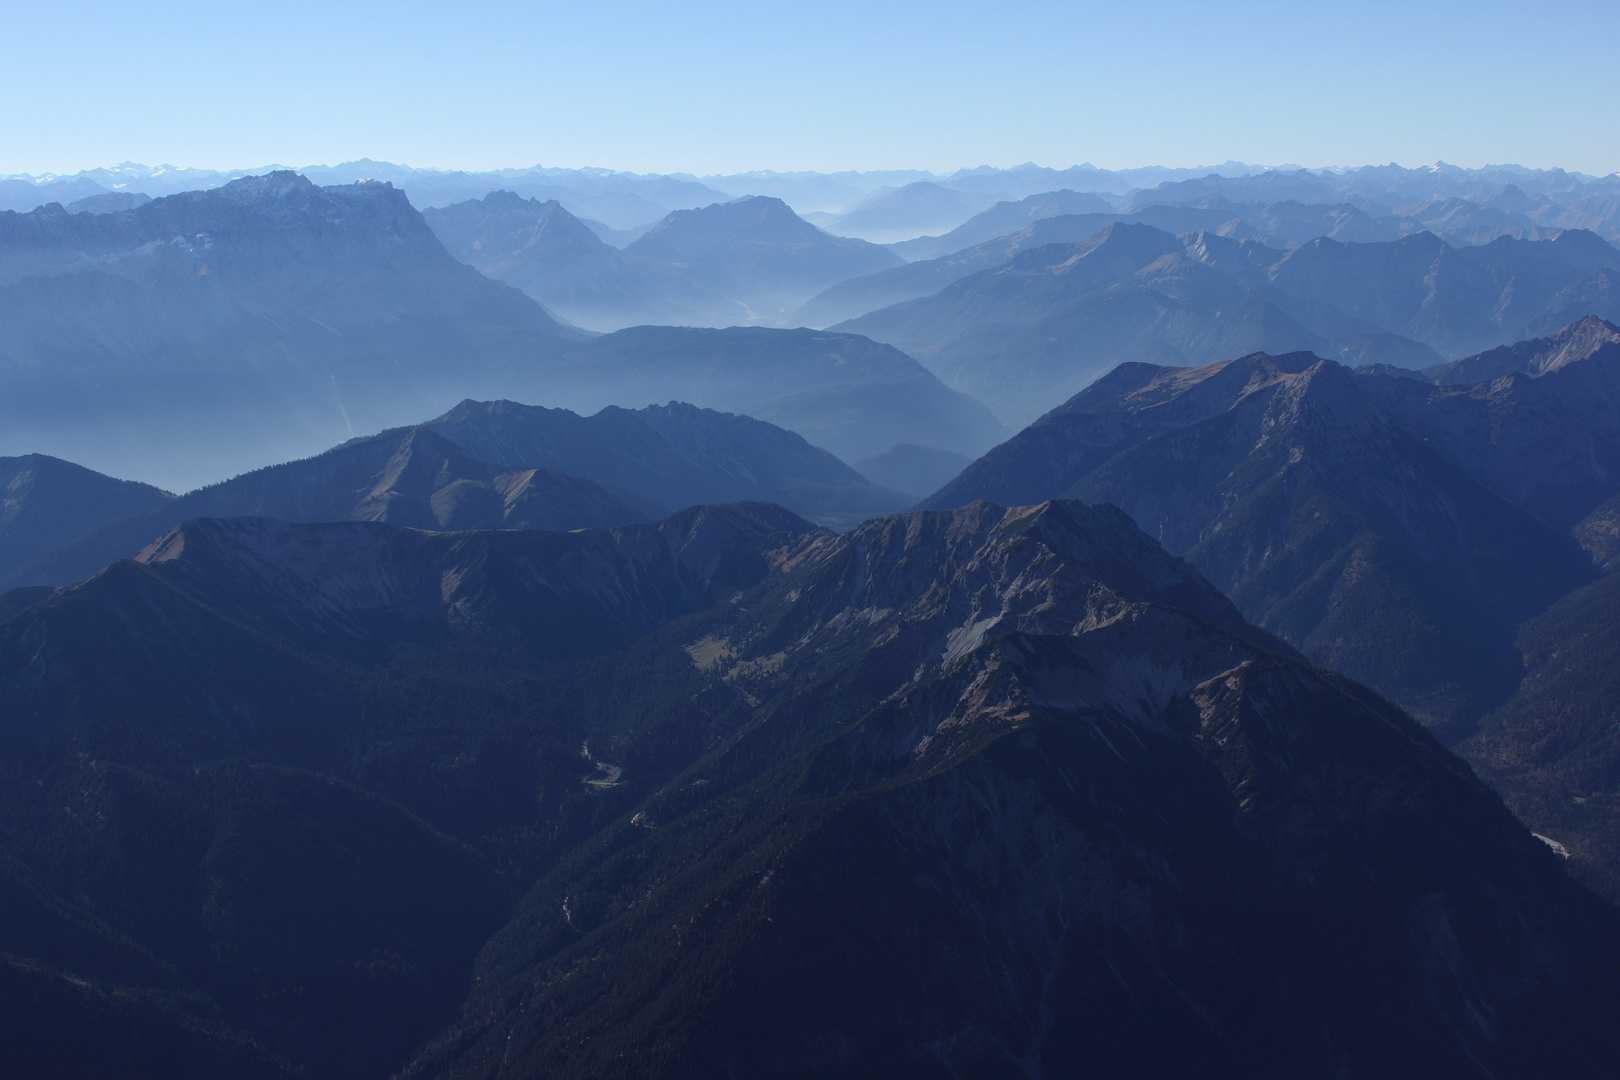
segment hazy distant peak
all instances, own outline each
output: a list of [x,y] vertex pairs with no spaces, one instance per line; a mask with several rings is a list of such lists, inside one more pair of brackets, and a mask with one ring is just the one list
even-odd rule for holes
[[1149,225],[1137,223],[1115,222],[1106,226],[1094,236],[1080,244],[1081,254],[1087,255],[1106,248],[1123,252],[1163,254],[1179,253],[1185,249],[1173,235]]
[[1532,374],[1544,374],[1590,357],[1608,344],[1620,343],[1620,328],[1597,315],[1587,315],[1545,339],[1551,350],[1537,358],[1537,370]]
[[1131,273],[1165,255],[1185,255],[1185,247],[1175,236],[1148,225],[1114,222],[1088,239],[1072,244],[1052,244],[1018,253],[1005,265],[1013,272],[1041,272],[1069,273],[1082,269],[1088,272],[1109,269],[1114,272]]
[[229,182],[216,189],[221,195],[246,200],[257,200],[283,197],[296,191],[312,190],[317,186],[306,177],[292,170],[279,170],[267,174],[243,177]]
[[731,202],[712,204],[703,208],[674,211],[627,248],[633,254],[675,262],[691,262],[737,241],[812,241],[826,235],[802,219],[782,200],[768,196],[746,196]]

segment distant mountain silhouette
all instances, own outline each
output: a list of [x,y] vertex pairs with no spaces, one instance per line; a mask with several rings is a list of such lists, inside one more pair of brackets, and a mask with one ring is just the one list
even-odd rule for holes
[[[182,489],[321,450],[361,432],[416,421],[466,399],[518,398],[584,410],[682,400],[778,422],[844,457],[866,456],[908,440],[976,454],[1005,434],[987,412],[893,349],[838,335],[702,334],[667,327],[600,339],[554,320],[536,301],[457,262],[398,190],[377,182],[323,189],[292,173],[273,173],[105,214],[69,214],[58,207],[0,218],[0,451],[45,452]],[[836,276],[898,261],[882,249],[820,233],[773,200],[751,200],[672,219],[642,241],[685,264],[633,260],[657,272],[625,282],[614,269],[631,257],[606,246],[562,209],[495,197],[459,218],[464,242],[513,245],[516,269],[607,303],[650,280],[670,295],[718,296],[680,283],[697,277],[730,280],[743,300],[766,291],[796,305]],[[547,279],[547,266],[560,262],[567,272]]]
[[596,339],[576,352],[570,367],[552,370],[545,384],[547,397],[583,413],[628,400],[632,404],[685,400],[702,407],[751,416],[794,431],[847,462],[878,454],[896,443],[906,442],[975,455],[1006,437],[1007,429],[977,400],[949,388],[919,363],[897,349],[852,334],[755,328],[710,329],[635,327]]
[[137,208],[152,200],[144,194],[136,192],[110,192],[91,196],[67,203],[65,208],[70,214],[83,213],[102,214]]
[[750,321],[750,312],[744,305],[660,263],[625,253],[601,240],[596,233],[554,201],[525,200],[509,192],[494,192],[484,198],[423,211],[425,220],[453,255],[489,276],[519,288],[568,322],[599,332],[648,323],[733,325]]
[[801,220],[780,200],[759,197],[675,213],[642,232],[620,252],[555,202],[525,201],[508,192],[496,192],[484,198],[425,212],[425,218],[455,256],[493,277],[516,286],[572,323],[603,331],[651,323],[705,326],[781,324],[804,300],[832,282],[900,263],[897,257],[862,241],[832,237]]
[[1020,200],[999,202],[939,236],[922,236],[889,245],[891,249],[911,261],[938,258],[1026,228],[1037,220],[1061,216],[1092,215],[1114,215],[1114,205],[1095,194],[1071,191],[1066,189],[1035,194]]
[[1620,252],[1589,232],[1574,230],[1539,241],[1504,238],[1479,247],[1453,247],[1432,234],[1420,234],[1385,244],[1343,244],[1324,239],[1310,242],[1274,262],[1265,272],[1269,281],[1288,295],[1334,305],[1339,310],[1430,346],[1446,357],[1460,357],[1554,329],[1586,314],[1620,318],[1620,312],[1573,310],[1565,301],[1564,292],[1620,270]]
[[904,492],[915,501],[943,486],[972,462],[966,456],[949,451],[909,444],[897,444],[880,454],[852,463],[854,468],[872,482]]
[[901,263],[899,256],[862,240],[831,236],[800,218],[779,199],[758,196],[671,214],[624,249],[626,255],[660,265],[695,286],[710,289],[744,305],[747,318],[735,322],[780,324],[811,296],[834,282]]
[[18,178],[0,179],[0,212],[9,211],[26,213],[40,207],[54,203],[61,205],[112,193],[110,189],[92,179],[68,177],[37,183]]
[[[354,425],[373,429],[397,422],[450,390],[455,399],[492,384],[583,336],[560,325],[529,299],[453,260],[400,192],[381,183],[323,189],[292,173],[272,173],[107,214],[73,214],[47,208],[25,215],[0,214],[0,418],[7,447],[52,450],[129,474],[151,475],[165,468],[180,484],[346,438]],[[181,464],[201,446],[208,446],[207,463]]]
[[923,260],[838,283],[813,297],[795,316],[793,320],[811,326],[833,325],[908,300],[929,296],[973,273],[1000,266],[1017,253],[1050,244],[1077,243],[1088,239],[1115,223],[1147,224],[1171,233],[1205,225],[1215,216],[1173,207],[1154,207],[1130,217],[1113,214],[1056,215],[1037,219],[1023,227],[942,257]]
[[1304,349],[1356,364],[1383,362],[1414,368],[1544,332],[1585,313],[1572,307],[1620,271],[1620,253],[1589,233],[1567,232],[1545,241],[1499,240],[1483,247],[1455,248],[1427,233],[1384,244],[1342,244],[1322,238],[1288,251],[1203,231],[1179,239],[1144,225],[1115,224],[1086,242],[1025,250],[1001,266],[963,277],[936,293],[837,324],[835,328],[887,341],[922,359],[950,385],[981,398],[1013,422],[1034,416],[1121,360],[1192,365],[1254,350],[1276,353]]
[[1148,223],[1175,233],[1208,229],[1222,235],[1259,240],[1276,247],[1294,247],[1320,237],[1355,243],[1387,242],[1428,230],[1454,246],[1477,246],[1504,237],[1516,239],[1547,239],[1563,229],[1588,229],[1611,241],[1620,239],[1620,201],[1611,206],[1591,201],[1589,213],[1531,199],[1510,185],[1494,197],[1480,201],[1451,197],[1384,206],[1359,198],[1356,203],[1306,200],[1236,201],[1218,193],[1187,199],[1155,192],[1140,193],[1116,209],[1095,195],[1055,192],[1031,196],[1018,203],[1001,203],[943,236],[919,238],[890,246],[911,260],[939,257],[1014,231],[1037,219],[1064,214],[1111,213],[1117,220]]
[[1115,223],[1080,244],[1053,244],[1022,251],[1000,266],[965,277],[927,298],[904,302],[838,325],[842,329],[887,341],[920,358],[948,384],[986,401],[1004,420],[1027,421],[1080,389],[1123,358],[1166,363],[1199,362],[1258,350],[1277,353],[1304,350],[1373,359],[1419,359],[1418,367],[1434,362],[1434,353],[1340,314],[1320,332],[1304,319],[1312,315],[1250,273],[1213,266],[1200,257],[1203,233],[1188,244],[1150,225]]

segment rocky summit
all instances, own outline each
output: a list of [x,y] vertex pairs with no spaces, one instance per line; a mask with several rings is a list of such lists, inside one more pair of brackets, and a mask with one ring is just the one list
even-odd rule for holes
[[[1456,739],[1512,692],[1521,676],[1513,639],[1518,625],[1598,575],[1589,555],[1567,531],[1620,489],[1620,473],[1607,450],[1620,435],[1611,344],[1598,343],[1580,358],[1533,376],[1521,373],[1465,387],[1346,367],[1307,353],[1247,357],[1191,369],[1125,364],[969,467],[924,504],[948,508],[981,497],[1016,503],[1063,495],[1117,504],[1170,549],[1191,559],[1257,623],[1280,634],[1317,662],[1368,681]],[[1524,353],[1558,352],[1560,338],[1515,347]]]

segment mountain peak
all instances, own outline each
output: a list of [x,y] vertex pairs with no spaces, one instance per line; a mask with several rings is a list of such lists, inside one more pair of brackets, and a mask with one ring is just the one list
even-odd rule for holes
[[1589,314],[1547,336],[1500,347],[1455,361],[1438,369],[1428,369],[1436,383],[1443,386],[1468,386],[1513,374],[1537,378],[1558,371],[1602,353],[1620,355],[1620,328],[1598,316]]
[[832,241],[826,234],[801,218],[782,200],[768,196],[747,196],[730,202],[712,204],[702,208],[674,211],[626,248],[627,253],[668,262],[689,263],[738,242],[795,242]]

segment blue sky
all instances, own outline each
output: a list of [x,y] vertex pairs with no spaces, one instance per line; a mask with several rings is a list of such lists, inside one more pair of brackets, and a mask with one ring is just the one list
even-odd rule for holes
[[1612,50],[1620,35],[1618,0],[1544,0],[1540,3],[1153,3],[595,3],[135,3],[11,4],[0,128],[0,172],[69,171],[126,160],[219,168],[327,163],[369,157],[422,166],[481,168],[537,164],[701,173],[754,169],[951,168],[980,164],[1199,165],[1235,159],[1268,164],[1513,163],[1603,173],[1620,170],[1620,134]]

